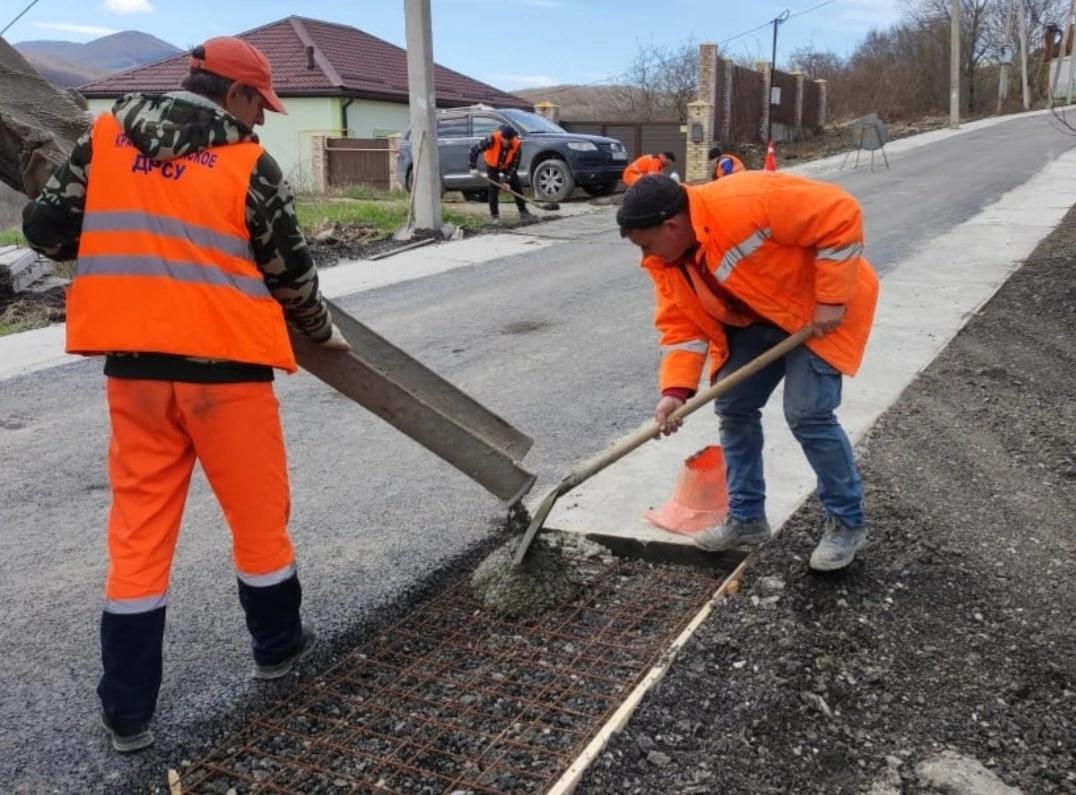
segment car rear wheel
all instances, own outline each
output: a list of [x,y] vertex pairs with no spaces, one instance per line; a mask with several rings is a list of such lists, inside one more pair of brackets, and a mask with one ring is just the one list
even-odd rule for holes
[[530,180],[536,199],[549,202],[558,202],[567,198],[574,188],[574,178],[568,165],[562,160],[551,158],[541,162],[532,169]]
[[488,191],[485,189],[470,189],[461,191],[465,200],[473,202],[483,202],[488,201]]
[[613,192],[617,183],[609,183],[586,185],[582,186],[583,190],[590,196],[595,197],[606,196]]

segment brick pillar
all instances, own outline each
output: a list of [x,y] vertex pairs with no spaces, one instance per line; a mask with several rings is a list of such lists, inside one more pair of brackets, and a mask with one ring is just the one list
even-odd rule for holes
[[[711,114],[715,113],[719,106],[717,78],[718,64],[717,45],[713,43],[703,43],[699,45],[698,66],[698,88],[696,100],[711,104]],[[711,130],[715,127],[716,120],[712,118],[710,122]]]
[[819,88],[818,115],[817,124],[819,129],[823,129],[825,125],[827,113],[827,80],[820,79],[815,81]]
[[313,134],[310,139],[311,153],[310,161],[311,165],[311,171],[308,189],[314,193],[325,193],[329,185],[329,165],[327,153],[327,134]]
[[803,138],[803,112],[805,77],[801,72],[793,72],[796,82],[793,125],[795,138]]
[[560,106],[546,100],[538,102],[534,107],[534,113],[555,123],[559,123],[560,115]]
[[709,176],[708,152],[713,140],[713,105],[709,102],[698,100],[687,105],[687,126],[686,159],[684,178],[687,182],[706,181]]
[[715,131],[720,143],[725,144],[731,139],[732,100],[733,96],[733,79],[734,63],[728,59],[724,59],[723,68],[723,82],[721,102],[721,107],[719,112],[720,124]]
[[759,130],[759,140],[764,143],[767,143],[767,138],[771,108],[770,99],[770,63],[761,61],[757,63],[756,71],[762,74],[762,112]]

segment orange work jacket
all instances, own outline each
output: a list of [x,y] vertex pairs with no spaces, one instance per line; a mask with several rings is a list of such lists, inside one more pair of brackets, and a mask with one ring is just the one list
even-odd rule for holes
[[744,171],[745,167],[742,161],[737,157],[730,155],[721,155],[715,164],[713,175],[714,180],[718,179],[723,176]]
[[500,130],[495,130],[491,135],[492,145],[484,151],[485,162],[488,168],[502,171],[510,168],[518,157],[521,147],[521,141],[518,135],[510,139],[506,140]]
[[665,163],[664,158],[660,155],[643,155],[635,160],[626,167],[622,175],[622,180],[627,186],[631,186],[642,177],[649,174],[659,174],[663,172],[665,167]]
[[[847,310],[840,325],[828,334],[805,343],[813,352],[843,374],[854,375],[860,366],[873,319],[878,293],[878,277],[863,255],[862,215],[858,202],[841,188],[783,172],[745,171],[734,180],[719,180],[687,188],[692,226],[699,244],[694,261],[669,264],[654,256],[642,261],[657,290],[655,320],[662,348],[659,389],[682,388],[697,390],[708,354],[712,379],[728,356],[725,325],[744,326],[761,317],[792,334],[812,321],[815,303],[844,304]],[[708,291],[700,279],[691,279],[690,268],[697,264],[709,270],[720,292]]]
[[250,176],[263,148],[252,141],[215,147],[169,161],[152,160],[129,142],[116,118],[107,112],[97,119],[92,130],[92,163],[75,276],[67,297],[67,352],[88,355],[121,352],[161,353],[266,365],[294,372],[296,366],[281,305],[272,297],[253,258],[246,221],[245,202]]

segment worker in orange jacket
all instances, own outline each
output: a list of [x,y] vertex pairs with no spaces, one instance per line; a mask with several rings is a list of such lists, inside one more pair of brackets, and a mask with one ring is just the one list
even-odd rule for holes
[[67,297],[67,351],[88,356],[104,355],[111,430],[108,459],[112,504],[107,527],[109,560],[100,630],[103,672],[98,688],[103,723],[117,752],[137,751],[154,743],[150,725],[162,679],[162,648],[170,570],[194,462],[199,461],[231,529],[239,598],[251,636],[255,679],[280,679],[313,649],[316,633],[300,619],[301,590],[287,527],[290,503],[284,441],[273,387],[274,367],[292,373],[297,367],[285,322],[313,341],[340,352],[348,348],[319,292],[317,272],[297,225],[293,201],[278,165],[259,143],[252,128],[264,122],[264,111],[287,112],[272,88],[270,65],[262,53],[238,38],[217,37],[193,49],[183,92],[128,95],[102,114],[24,214],[24,233],[33,248],[60,261],[77,257],[77,270]]
[[858,371],[870,330],[878,294],[878,279],[863,254],[863,226],[859,203],[839,187],[782,172],[747,171],[737,176],[687,188],[662,175],[641,180],[625,193],[617,218],[622,234],[642,250],[644,267],[655,284],[657,300],[655,319],[661,342],[660,391],[654,417],[665,433],[673,433],[680,425],[669,416],[695,393],[709,356],[711,381],[734,371],[799,329],[812,324],[814,337],[716,400],[729,487],[728,520],[695,536],[695,544],[709,552],[763,542],[770,537],[765,508],[760,411],[780,381],[785,379],[784,414],[817,476],[818,495],[825,511],[824,532],[809,561],[816,571],[847,567],[865,542],[862,484],[848,439],[833,413],[840,403],[842,379]]
[[[518,169],[521,161],[522,143],[517,130],[509,124],[505,124],[485,138],[472,146],[469,153],[470,176],[478,178],[477,162],[478,156],[483,153],[487,171],[487,178],[492,181],[487,188],[491,218],[499,220],[499,198],[500,186],[504,186],[518,194],[522,194],[522,186],[518,176]],[[532,218],[523,199],[517,194],[514,198],[520,220]]]
[[719,146],[713,146],[708,153],[708,158],[711,163],[712,179],[716,180],[723,176],[744,171],[745,167],[742,161],[734,155],[725,154]]
[[644,176],[656,174],[664,174],[667,168],[675,163],[675,154],[669,150],[660,153],[643,155],[635,160],[626,167],[622,175],[622,180],[627,186],[631,186]]

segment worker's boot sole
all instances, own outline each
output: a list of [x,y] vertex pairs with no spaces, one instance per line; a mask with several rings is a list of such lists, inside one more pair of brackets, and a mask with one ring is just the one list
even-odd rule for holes
[[300,648],[290,656],[279,662],[271,665],[261,665],[256,663],[252,678],[261,681],[270,681],[282,678],[291,673],[293,669],[309,656],[313,651],[316,645],[317,639],[316,633],[312,627],[304,625]]

